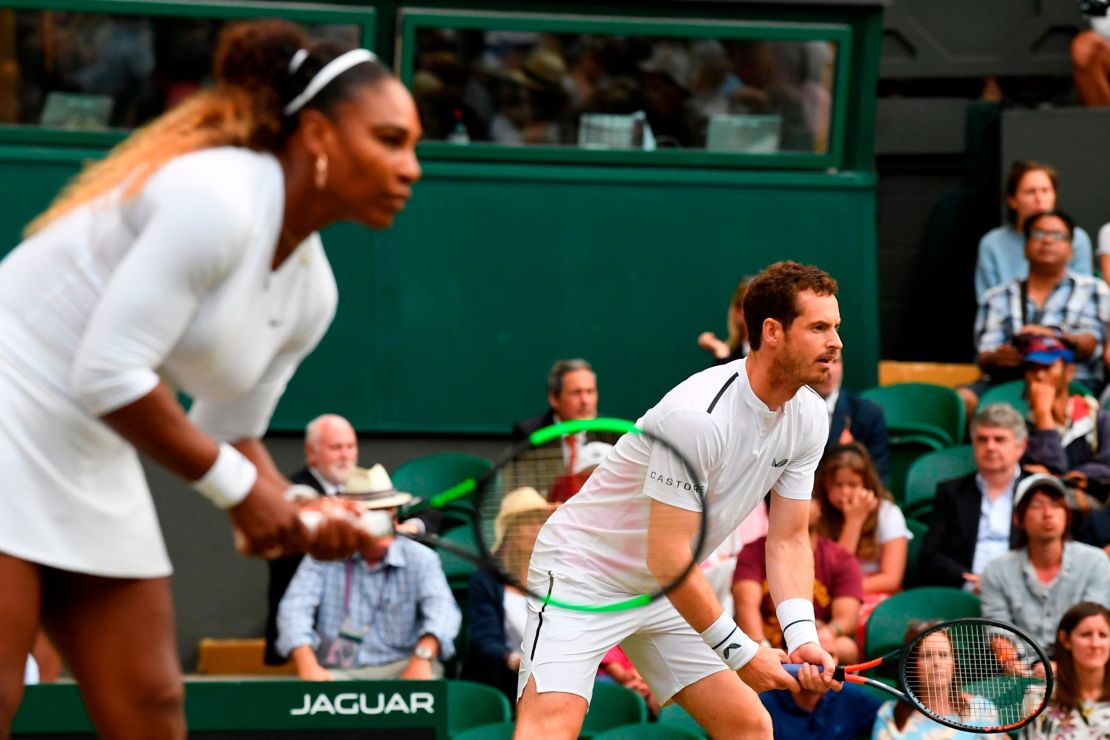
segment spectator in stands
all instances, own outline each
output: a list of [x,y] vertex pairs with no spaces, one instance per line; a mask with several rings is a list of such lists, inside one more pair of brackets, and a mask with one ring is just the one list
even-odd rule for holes
[[761,538],[765,538],[769,527],[768,508],[766,504],[756,507],[734,532],[727,537],[712,553],[699,564],[699,568],[708,581],[726,613],[734,613],[733,580],[739,554],[748,545]]
[[1078,526],[1075,536],[1076,541],[1103,549],[1110,556],[1110,508],[1104,507],[1088,512]]
[[1069,386],[1075,373],[1074,352],[1056,337],[1034,337],[1027,345],[1024,353],[1026,393],[1030,406],[1029,425],[1029,443],[1021,463],[1027,470],[1082,480],[1093,479],[1110,483],[1110,415],[1100,409],[1097,399],[1088,393],[1072,394]]
[[[927,683],[921,697],[923,703],[933,711],[943,716],[966,721],[982,720],[986,711],[992,706],[986,699],[966,693],[961,683],[955,651],[947,631],[939,630],[917,644],[906,659],[911,663],[907,668],[907,674],[927,677]],[[890,700],[880,707],[871,736],[873,740],[929,740],[933,738],[944,738],[948,740],[1006,740],[1006,734],[985,735],[945,728],[918,711],[905,700]],[[939,620],[911,622],[903,638],[907,643],[940,624]],[[991,724],[998,723],[997,711],[994,713]]]
[[640,63],[647,118],[654,136],[660,147],[686,148],[702,143],[694,141],[696,128],[688,103],[692,70],[688,53],[681,45],[665,41],[656,42],[648,59]]
[[[512,585],[507,586],[496,576],[485,569],[476,569],[470,577],[467,602],[470,634],[469,650],[463,664],[462,678],[499,688],[513,704],[516,699],[517,677],[527,611],[526,594]],[[506,571],[522,584],[526,582],[528,565],[538,532],[552,511],[551,505],[533,488],[526,487],[515,490],[504,496],[495,523],[493,551]]]
[[581,450],[577,453],[573,468],[567,473],[556,478],[549,489],[548,500],[553,503],[564,503],[579,491],[592,473],[606,457],[612,449],[613,445],[597,440],[587,442],[581,446]]
[[698,337],[698,346],[713,356],[716,364],[721,364],[745,357],[749,350],[747,330],[743,314],[743,301],[746,294],[749,278],[742,278],[738,284],[732,296],[727,315],[728,335],[723,341],[712,331],[702,332]]
[[810,386],[825,400],[830,416],[829,436],[825,450],[856,442],[866,448],[876,470],[884,484],[888,484],[890,479],[890,457],[887,430],[882,408],[876,404],[842,388],[843,372],[843,359],[841,355],[833,360],[826,382]]
[[[853,684],[845,683],[842,690],[823,693],[803,690],[796,693],[782,689],[760,692],[760,699],[770,715],[775,738],[800,738],[819,737],[823,740],[849,740],[866,735],[870,731],[881,703],[874,695]],[[846,661],[838,653],[835,631],[826,624],[819,621],[817,627],[820,644],[839,665]]]
[[1021,415],[1008,404],[990,404],[978,410],[971,423],[971,437],[976,469],[972,474],[938,483],[932,512],[920,554],[918,571],[926,585],[945,586],[978,592],[980,577],[987,564],[1013,547],[1016,529],[1012,527],[1014,490],[1019,480],[1026,475],[1018,464],[1027,444],[1027,429]]
[[[854,638],[857,627],[860,604],[864,595],[859,564],[853,554],[819,533],[822,508],[818,502],[812,500],[810,511],[810,539],[814,554],[814,587],[813,600],[816,618],[826,623],[835,635],[837,653],[841,662],[852,663],[859,657],[859,649]],[[752,639],[772,647],[783,648],[783,638],[769,590],[765,558],[766,536],[745,545],[739,554],[733,579],[733,595],[737,624]]]
[[[524,439],[540,428],[564,421],[592,419],[597,417],[598,401],[597,378],[590,364],[583,359],[558,360],[553,366],[547,379],[549,409],[546,414],[515,423],[513,429],[514,439]],[[583,449],[588,443],[596,441],[615,443],[617,435],[584,431],[572,435],[564,435],[536,448],[531,458],[534,467],[528,470],[527,484],[532,486],[548,497],[557,479],[565,475],[573,476]],[[510,489],[525,484],[524,480],[516,481],[510,477],[504,483]]]
[[597,380],[591,365],[584,359],[558,360],[553,366],[547,378],[547,388],[549,408],[545,414],[518,422],[513,426],[513,435],[515,439],[522,439],[539,429],[561,421],[581,419],[591,419],[597,416],[598,399]]
[[[429,679],[443,677],[442,659],[451,659],[461,618],[436,552],[409,539],[391,536],[363,538],[357,555],[348,560],[327,562],[304,558],[279,605],[277,649],[294,660],[299,678],[306,680],[359,679]],[[371,532],[377,525],[369,523],[385,513],[394,523],[398,508],[411,501],[412,495],[395,490],[385,469],[377,464],[369,470],[356,469],[348,479],[343,496],[358,502]]]
[[[982,306],[987,289],[1025,278],[1029,270],[1025,254],[1025,223],[1031,215],[1055,210],[1058,187],[1058,172],[1044,163],[1018,160],[1012,164],[1006,180],[1005,199],[1007,214],[1007,224],[991,230],[980,241],[975,272],[975,287],[977,302]],[[1069,258],[1068,269],[1075,274],[1088,276],[1092,274],[1092,254],[1090,236],[1081,229],[1076,229],[1072,253]]]
[[857,557],[863,575],[864,607],[861,616],[864,620],[872,607],[888,595],[901,590],[905,572],[909,538],[913,536],[906,526],[905,518],[880,480],[865,448],[857,442],[828,450],[816,473],[813,497],[821,507],[818,532]]
[[[306,428],[304,441],[305,467],[290,476],[291,483],[309,486],[323,495],[334,495],[342,491],[345,482],[358,462],[358,439],[352,426],[344,417],[334,414],[323,414],[310,421]],[[283,665],[288,659],[276,650],[278,606],[303,557],[301,553],[268,560],[269,578],[267,593],[267,616],[265,630],[266,645],[264,659],[267,665]]]
[[1075,377],[1097,392],[1102,382],[1102,357],[1110,311],[1110,287],[1101,280],[1072,272],[1068,268],[1075,228],[1072,218],[1059,210],[1031,215],[1025,222],[1026,254],[1029,266],[1029,278],[1012,280],[986,291],[976,321],[977,361],[985,376],[978,382],[958,389],[969,411],[977,405],[979,396],[993,384],[1021,377],[1023,343],[1035,336],[1055,336],[1074,349],[1078,361]]
[[1047,651],[1053,650],[1059,617],[1070,606],[1080,601],[1092,601],[1105,605],[1110,603],[1110,560],[1105,552],[1085,544],[1069,541],[1068,534],[1071,517],[1065,486],[1056,478],[1037,473],[1021,481],[1015,493],[1014,523],[1020,530],[1021,549],[1009,552],[993,560],[983,571],[980,590],[983,616],[1011,623],[1025,631]]
[[1080,98],[1084,105],[1095,107],[1110,106],[1110,17],[1088,16],[1093,29],[1081,32],[1072,40],[1071,51],[1074,81]]
[[557,50],[537,46],[527,56],[519,69],[512,70],[507,78],[519,86],[515,100],[514,110],[504,110],[493,117],[490,133],[493,140],[499,143],[510,145],[532,144],[551,145],[565,143],[562,128],[569,104],[566,62]]
[[1056,634],[1054,692],[1048,707],[1034,722],[1022,729],[1020,737],[1029,740],[1036,738],[1064,738],[1084,740],[1110,737],[1110,672],[1107,668],[1110,661],[1110,612],[1103,603],[1081,602],[1069,608],[1060,621]]

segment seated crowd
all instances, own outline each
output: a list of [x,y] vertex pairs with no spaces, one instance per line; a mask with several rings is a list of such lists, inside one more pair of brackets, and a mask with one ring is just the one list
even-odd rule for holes
[[[1012,623],[1030,634],[1054,660],[1059,681],[1052,709],[1024,732],[1027,737],[1049,736],[1082,720],[1101,733],[1110,732],[1110,696],[1101,681],[1110,652],[1110,535],[1110,524],[1099,505],[1110,476],[1103,440],[1109,418],[1087,391],[1074,392],[1076,350],[1061,337],[1044,335],[1027,342],[1019,359],[1029,408],[1026,416],[1003,402],[979,406],[968,429],[974,470],[938,484],[914,563],[910,563],[912,528],[868,450],[887,455],[889,441],[881,407],[841,389],[839,362],[829,388],[816,389],[828,402],[831,426],[827,450],[815,478],[809,530],[815,559],[814,602],[822,644],[843,664],[869,658],[865,627],[870,613],[886,598],[908,587],[945,586],[977,594],[984,616]],[[494,686],[514,704],[527,596],[478,568],[465,588],[449,586],[436,553],[405,538],[394,538],[382,552],[361,552],[348,563],[273,563],[271,656],[291,657],[301,678],[314,680],[361,677],[457,677]],[[767,692],[761,696],[781,737],[816,731],[835,737],[910,738],[941,729],[907,705],[849,686],[842,694]],[[496,521],[493,550],[507,571],[523,578],[536,536],[549,514],[576,492],[611,449],[610,441],[583,436],[556,441],[566,474],[552,476],[547,489],[519,488],[504,496]],[[768,589],[763,550],[767,528],[767,510],[762,506],[701,567],[746,634],[773,647],[783,642]],[[383,467],[359,468],[353,429],[340,417],[327,415],[311,423],[306,435],[306,469],[297,478],[326,494],[353,497],[393,518],[410,495],[395,490]],[[548,379],[548,412],[517,424],[517,437],[547,424],[598,416],[597,377],[584,359],[556,362]],[[604,658],[596,680],[618,683],[642,696],[654,717],[661,709],[634,666],[618,647]],[[397,527],[423,532],[440,522],[394,522]],[[921,634],[932,623],[914,622],[909,635]]]

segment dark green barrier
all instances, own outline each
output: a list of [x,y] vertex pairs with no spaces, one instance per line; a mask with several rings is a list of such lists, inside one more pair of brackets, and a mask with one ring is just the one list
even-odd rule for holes
[[[379,736],[392,738],[440,740],[447,737],[447,683],[440,681],[349,681],[330,683],[313,683],[294,680],[259,680],[251,681],[189,681],[186,686],[186,712],[191,738],[213,740],[220,738],[243,740],[254,738],[363,738]],[[16,737],[50,736],[54,740],[96,737],[75,684],[29,686],[12,728]]]

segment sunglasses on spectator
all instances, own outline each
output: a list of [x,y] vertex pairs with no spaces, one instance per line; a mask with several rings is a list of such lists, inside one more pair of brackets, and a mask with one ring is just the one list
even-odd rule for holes
[[1035,229],[1030,232],[1031,239],[1037,241],[1047,240],[1058,241],[1069,241],[1070,238],[1067,232],[1058,230],[1049,231],[1045,230]]

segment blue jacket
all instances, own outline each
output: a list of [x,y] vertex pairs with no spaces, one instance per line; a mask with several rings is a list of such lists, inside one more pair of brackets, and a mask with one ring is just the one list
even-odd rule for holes
[[836,447],[846,426],[853,438],[868,450],[880,478],[886,485],[890,484],[890,469],[891,465],[886,424],[881,407],[845,389],[841,389],[830,423],[829,438],[825,449]]

